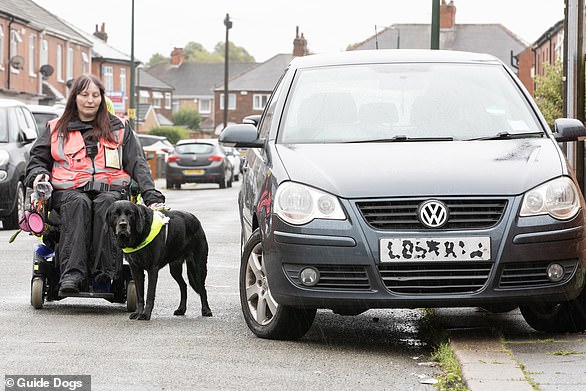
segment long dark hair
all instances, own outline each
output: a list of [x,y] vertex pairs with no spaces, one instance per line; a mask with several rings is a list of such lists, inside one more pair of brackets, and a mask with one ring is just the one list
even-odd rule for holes
[[110,129],[110,115],[107,109],[105,97],[105,91],[103,83],[96,77],[92,75],[82,75],[74,81],[63,113],[56,125],[56,130],[61,137],[68,137],[69,132],[68,125],[70,121],[79,119],[76,97],[89,87],[90,83],[94,83],[98,88],[100,92],[101,100],[98,110],[94,119],[91,123],[93,127],[90,137],[95,140],[102,138],[106,139],[110,141],[115,141]]

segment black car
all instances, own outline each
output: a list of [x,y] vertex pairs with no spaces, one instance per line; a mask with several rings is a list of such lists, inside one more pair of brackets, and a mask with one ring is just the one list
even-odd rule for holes
[[180,189],[182,184],[189,183],[214,183],[218,184],[220,188],[232,187],[233,173],[233,168],[222,147],[218,144],[217,139],[185,139],[177,142],[173,153],[168,156],[166,164],[166,187],[169,189]]
[[258,124],[229,125],[220,136],[220,142],[239,147],[249,147],[239,199],[243,244],[240,274],[240,294],[243,313],[248,326],[259,337],[280,339],[299,338],[310,328],[319,307],[349,316],[372,308],[482,307],[490,311],[506,311],[520,306],[522,315],[533,328],[546,332],[586,330],[585,290],[584,200],[571,167],[566,162],[557,142],[575,140],[586,133],[581,121],[560,118],[552,132],[529,94],[508,67],[490,55],[445,51],[379,50],[299,57],[293,60],[277,85]]
[[26,166],[32,144],[38,134],[37,126],[33,116],[25,104],[15,100],[5,99],[0,99],[0,216],[4,229],[17,229],[19,220],[24,212],[26,190],[24,184]]

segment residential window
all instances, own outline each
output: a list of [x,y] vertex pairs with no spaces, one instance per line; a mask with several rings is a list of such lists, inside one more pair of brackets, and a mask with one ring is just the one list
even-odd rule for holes
[[103,76],[104,87],[106,91],[113,91],[114,87],[113,79],[114,77],[113,67],[111,66],[103,66],[102,70]]
[[57,47],[57,51],[56,72],[57,80],[61,82],[63,82],[63,63],[62,65],[63,59],[63,49],[62,45],[58,44]]
[[73,48],[69,47],[68,46],[67,53],[67,57],[66,76],[66,80],[70,80],[73,79]]
[[180,107],[180,102],[177,100],[176,100],[172,102],[172,112],[174,113],[178,111],[179,111]]
[[[235,110],[236,108],[236,95],[232,93],[231,92],[228,96],[228,110]],[[220,94],[220,103],[219,101],[220,106],[220,110],[224,110],[224,93]]]
[[125,97],[127,88],[126,87],[127,85],[126,70],[125,68],[121,68],[120,71],[120,78],[119,76],[120,82],[120,89],[122,92],[123,97]]
[[165,109],[171,109],[172,107],[171,93],[165,93]]
[[[207,114],[211,113],[211,99],[199,99],[199,113],[202,114]],[[222,106],[223,108],[223,104],[222,102]]]
[[148,91],[143,90],[139,90],[139,104],[148,104],[150,96]]
[[82,52],[82,74],[87,74],[89,69],[89,58],[87,54],[88,53]]
[[41,40],[40,57],[40,64],[41,66],[49,63],[48,58],[48,42],[45,38]]
[[[19,35],[17,31],[13,30],[11,32],[11,57],[13,57],[17,55],[19,55],[19,43],[23,41],[22,40]],[[10,67],[9,67],[11,72],[16,73],[20,71],[14,68]],[[9,61],[12,59],[8,59]]]
[[267,103],[270,96],[270,94],[254,94],[253,99],[253,110],[263,110]]
[[2,24],[0,24],[0,69],[3,69],[4,59],[4,25]]
[[152,91],[153,99],[153,104],[154,108],[161,108],[161,103],[163,98],[163,94],[161,92],[157,91]]
[[36,36],[30,34],[29,39],[29,55],[28,53],[29,75],[32,76],[36,76],[35,61],[35,52],[36,40]]

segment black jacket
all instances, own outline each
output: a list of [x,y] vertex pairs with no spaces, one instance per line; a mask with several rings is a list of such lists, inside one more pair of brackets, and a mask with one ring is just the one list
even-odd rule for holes
[[[123,123],[117,116],[110,115],[110,126],[112,131],[124,128],[122,166],[123,170],[129,174],[137,183],[146,206],[157,202],[165,202],[165,197],[155,187],[151,173],[140,144],[135,136],[133,131],[127,122]],[[31,150],[29,162],[27,166],[25,183],[28,187],[32,187],[33,182],[36,176],[40,174],[47,174],[51,176],[52,169],[54,161],[51,154],[51,135],[50,129],[46,129],[36,141]],[[68,125],[68,129],[74,129],[83,132],[91,131],[92,127],[90,124],[84,123],[77,119],[72,121]]]

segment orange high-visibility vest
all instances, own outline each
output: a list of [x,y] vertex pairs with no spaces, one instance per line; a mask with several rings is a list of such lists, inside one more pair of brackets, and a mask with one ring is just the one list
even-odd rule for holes
[[[127,186],[131,180],[130,176],[122,168],[122,159],[123,153],[122,142],[124,134],[124,127],[113,131],[115,143],[101,138],[98,143],[98,151],[93,161],[86,153],[86,146],[81,132],[77,130],[70,130],[68,138],[60,136],[55,129],[58,119],[54,119],[49,122],[51,133],[51,154],[54,160],[51,183],[55,189],[73,189],[81,187],[92,181],[99,184],[105,184],[115,186]],[[110,156],[118,156],[118,167],[106,167],[106,152]]]

